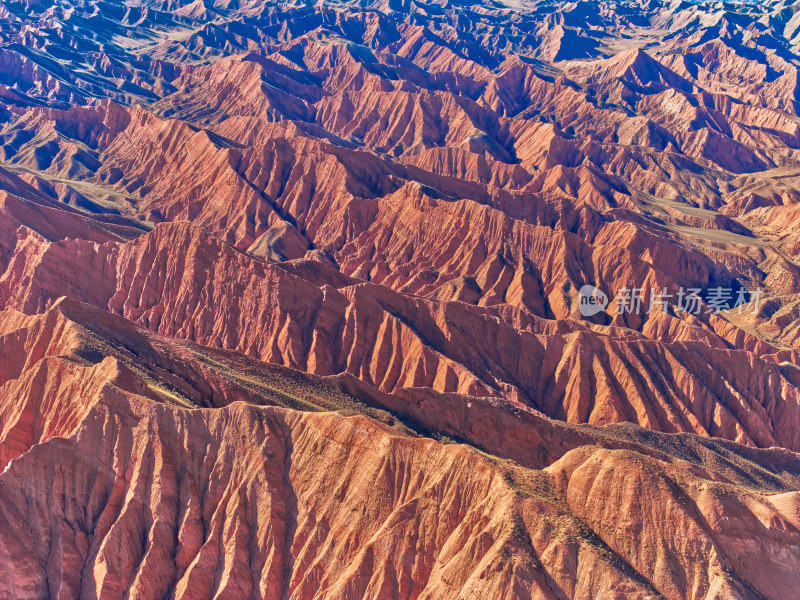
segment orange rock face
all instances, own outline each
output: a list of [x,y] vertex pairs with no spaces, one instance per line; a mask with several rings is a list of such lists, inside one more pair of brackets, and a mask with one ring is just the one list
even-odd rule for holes
[[[797,233],[800,167],[800,20],[785,0],[758,3],[321,3],[311,5],[170,0],[0,5],[0,599],[64,598],[369,600],[520,599],[792,599],[800,582],[800,241]],[[712,289],[758,290],[758,302],[715,310]],[[655,294],[673,298],[691,288],[702,291],[699,311],[660,309]],[[582,315],[580,289],[597,287],[611,301],[592,315]],[[621,289],[642,288],[642,310],[624,311]]]
[[[577,428],[474,398],[461,434],[474,445],[485,444],[500,455],[488,455],[469,445],[435,442],[403,424],[418,421],[412,405],[432,404],[445,413],[456,399],[433,394],[398,401],[359,385],[360,401],[346,392],[347,382],[326,381],[192,344],[179,344],[90,307],[64,298],[40,316],[3,312],[2,347],[28,363],[8,366],[0,388],[8,400],[3,407],[0,548],[5,569],[0,579],[0,593],[9,598],[51,593],[60,597],[312,597],[404,597],[457,598],[467,593],[524,597],[634,597],[747,598],[754,586],[772,596],[781,589],[774,577],[792,578],[798,566],[798,455],[777,449],[766,451],[691,436],[671,437],[630,428]],[[483,435],[490,418],[505,439]],[[750,560],[756,549],[762,556],[761,569]],[[762,523],[759,538],[752,538],[753,523]],[[343,416],[356,408],[372,416]],[[459,426],[442,422],[443,431]]]

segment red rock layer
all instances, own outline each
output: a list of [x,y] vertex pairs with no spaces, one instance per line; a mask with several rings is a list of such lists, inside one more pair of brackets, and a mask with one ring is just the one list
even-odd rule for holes
[[[27,390],[40,403],[33,421],[34,438],[22,435],[29,409],[9,411],[21,419],[0,444],[14,453],[0,476],[0,558],[0,594],[9,597],[134,597],[455,598],[472,594],[523,598],[600,597],[617,598],[719,598],[782,597],[800,556],[789,549],[798,546],[798,456],[780,450],[758,451],[687,436],[676,438],[635,430],[574,429],[536,417],[505,417],[523,427],[521,439],[541,436],[555,456],[523,465],[458,444],[445,444],[360,416],[305,412],[236,402],[222,409],[182,408],[171,396],[148,397],[146,390],[161,389],[169,382],[133,372],[176,360],[155,351],[131,358],[130,367],[101,350],[120,351],[114,335],[128,340],[130,350],[176,346],[166,339],[132,328],[123,320],[66,300],[39,317],[4,312],[2,341],[40,348],[28,363],[4,374],[3,389]],[[30,389],[47,369],[60,384]],[[185,347],[184,369],[201,368],[191,354],[201,348]],[[309,399],[330,397],[331,391],[311,382]],[[87,343],[98,350],[87,363]]]
[[[56,1],[0,4],[0,598],[482,598],[790,598],[797,588],[800,405],[797,202],[800,20],[786,0],[744,4],[638,2],[493,4],[398,2],[293,4],[159,0],[130,3]],[[623,288],[659,289],[741,287],[764,291],[758,310],[626,315],[614,305],[592,318],[580,317],[578,289],[592,283],[612,297]]]
[[88,243],[77,239],[52,243],[23,228],[5,274],[0,279],[0,296],[7,307],[30,313],[43,312],[63,294],[117,314],[165,335],[241,352],[261,360],[324,375],[349,373],[385,392],[396,392],[405,388],[431,388],[437,391],[506,398],[568,422],[601,424],[629,421],[660,431],[685,431],[718,436],[749,444],[800,449],[795,423],[798,407],[795,368],[777,364],[787,356],[736,350],[704,339],[657,343],[631,331],[613,327],[557,324],[518,310],[474,307],[458,302],[440,302],[402,295],[377,285],[349,279],[316,262],[297,261],[275,266],[256,260],[186,224],[165,224],[131,242]]

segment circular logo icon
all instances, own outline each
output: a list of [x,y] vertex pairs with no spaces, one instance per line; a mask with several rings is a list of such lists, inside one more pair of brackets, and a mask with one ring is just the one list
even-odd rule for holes
[[579,306],[581,315],[585,317],[589,317],[604,311],[608,305],[609,300],[607,295],[601,290],[593,286],[586,284],[579,291]]

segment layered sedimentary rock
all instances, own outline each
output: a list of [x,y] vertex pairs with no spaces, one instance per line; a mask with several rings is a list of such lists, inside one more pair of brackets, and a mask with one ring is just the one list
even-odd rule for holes
[[[366,3],[281,4],[261,2],[55,2],[0,5],[0,565],[0,597],[17,598],[624,598],[788,598],[797,587],[800,424],[798,209],[800,21],[790,3]],[[708,295],[712,288],[757,291],[759,300],[717,312]],[[673,298],[685,289],[700,289],[704,298],[695,314],[656,304],[656,293]],[[612,300],[598,314],[582,316],[579,290],[588,283]],[[642,288],[642,310],[626,311],[617,301],[628,288]]]
[[[439,442],[416,434],[406,414],[382,424],[367,417],[315,411],[340,405],[369,412],[386,405],[387,396],[359,388],[372,405],[358,403],[332,383],[257,364],[240,356],[175,343],[66,298],[38,317],[3,312],[2,346],[23,346],[29,361],[3,372],[2,391],[37,400],[39,405],[3,406],[0,549],[5,567],[0,579],[0,593],[8,597],[248,597],[376,597],[455,598],[470,594],[518,597],[721,598],[780,597],[797,568],[798,455],[779,450],[761,451],[688,436],[674,438],[633,429],[572,428],[534,415],[516,415],[499,406],[474,407],[518,428],[519,441],[540,439],[540,455],[528,454],[523,461],[481,453],[468,445]],[[264,378],[286,392],[269,403],[282,404],[303,389],[307,411],[251,404]],[[176,373],[197,382],[197,372],[206,373],[207,390],[190,390]],[[249,381],[252,388],[237,395],[235,381]],[[429,397],[427,401],[445,406],[453,400]]]

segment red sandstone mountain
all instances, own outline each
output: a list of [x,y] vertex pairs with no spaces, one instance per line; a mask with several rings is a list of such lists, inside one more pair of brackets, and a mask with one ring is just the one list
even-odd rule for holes
[[[795,592],[800,558],[800,242],[796,232],[800,161],[800,22],[790,3],[389,3],[129,2],[47,0],[0,6],[0,598],[559,598],[789,598]],[[613,303],[593,318],[581,317],[578,290],[588,283],[614,298],[622,288],[666,289],[727,287],[763,290],[758,309],[626,314]]]
[[[3,312],[2,347],[28,362],[4,367],[3,395],[24,401],[3,408],[0,549],[6,570],[0,589],[6,597],[25,597],[45,592],[61,597],[134,595],[142,597],[449,597],[511,593],[518,597],[748,597],[754,588],[776,596],[798,569],[798,457],[783,450],[760,451],[690,436],[674,438],[627,429],[573,428],[473,398],[467,411],[473,444],[488,444],[501,455],[491,456],[463,444],[444,444],[421,436],[374,407],[413,412],[413,395],[393,405],[382,394],[359,385],[360,401],[339,390],[347,383],[324,382],[228,353],[176,343],[134,327],[127,321],[63,298],[41,316]],[[482,418],[513,428],[515,441],[492,440]],[[455,400],[426,393],[415,401],[447,408]],[[374,418],[343,415],[342,409],[365,411]],[[754,524],[763,524],[758,538],[751,537]]]

